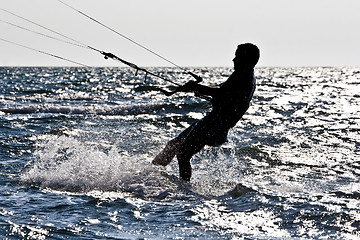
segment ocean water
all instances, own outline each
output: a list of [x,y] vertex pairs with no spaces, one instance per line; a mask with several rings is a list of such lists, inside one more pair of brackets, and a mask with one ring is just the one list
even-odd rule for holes
[[[192,158],[193,177],[190,183],[185,183],[179,179],[176,159],[167,167],[151,166],[151,160],[169,140],[207,112],[210,106],[206,100],[182,93],[167,97],[157,91],[156,86],[172,89],[170,84],[155,78],[144,79],[142,72],[136,76],[133,70],[126,68],[79,68],[1,67],[0,72],[0,239],[360,239],[360,83],[360,68],[351,67],[337,68],[322,67],[314,68],[256,68],[256,74],[258,83],[252,105],[241,121],[230,131],[227,143],[218,148],[208,147]],[[193,71],[204,77],[204,84],[218,84],[225,80],[233,70],[226,68],[194,68]],[[187,82],[190,78],[175,68],[152,68],[151,70],[180,83]]]

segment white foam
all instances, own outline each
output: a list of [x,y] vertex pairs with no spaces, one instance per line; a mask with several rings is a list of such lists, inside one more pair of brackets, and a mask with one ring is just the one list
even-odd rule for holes
[[129,192],[141,197],[157,197],[164,198],[178,190],[179,185],[179,181],[173,180],[177,177],[172,177],[162,170],[152,165],[149,159],[144,156],[121,156],[115,146],[107,151],[101,150],[95,146],[84,143],[72,137],[64,136],[48,136],[39,143],[38,149],[34,152],[35,160],[30,166],[21,176],[22,181],[26,184],[31,184],[46,189],[69,192],[86,193],[97,191],[104,192]]
[[236,161],[224,155],[220,149],[207,148],[193,161],[193,176],[190,184],[184,183],[178,176],[178,169],[176,159],[166,168],[151,165],[152,156],[142,155],[130,156],[127,151],[121,151],[112,142],[95,141],[78,136],[79,134],[68,134],[63,136],[47,135],[42,135],[33,140],[38,142],[34,155],[34,160],[21,176],[22,183],[34,185],[47,190],[64,192],[93,194],[105,197],[106,193],[116,193],[111,196],[122,196],[129,193],[142,198],[173,199],[190,199],[224,195],[236,185],[240,179],[239,170],[236,166]]

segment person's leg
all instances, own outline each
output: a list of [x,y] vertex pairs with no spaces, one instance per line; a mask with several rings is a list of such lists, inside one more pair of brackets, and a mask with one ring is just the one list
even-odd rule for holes
[[179,167],[180,177],[184,180],[189,182],[192,174],[191,164],[190,161],[193,155],[194,155],[200,151],[205,145],[201,139],[197,138],[187,138],[185,143],[182,145],[177,154],[177,158]]
[[184,180],[189,181],[191,176],[191,168],[190,161],[191,157],[202,149],[208,141],[208,139],[212,135],[208,133],[215,127],[216,127],[213,123],[213,119],[208,116],[194,123],[189,127],[182,132],[179,136],[169,142],[163,150],[156,156],[152,162],[153,164],[158,165],[166,166],[171,162],[175,155],[177,155],[179,165],[180,175]]
[[180,177],[184,180],[186,181],[190,181],[191,175],[192,175],[192,171],[191,167],[190,160],[192,156],[189,156],[185,154],[178,154],[177,157],[179,168]]
[[178,150],[186,137],[191,130],[193,126],[191,126],[186,129],[177,137],[169,141],[163,150],[156,156],[152,162],[155,165],[167,166],[172,160],[175,156],[177,154]]
[[152,163],[155,165],[167,166],[172,160],[174,158],[181,143],[181,140],[177,138],[174,139],[168,142],[164,149],[153,159]]

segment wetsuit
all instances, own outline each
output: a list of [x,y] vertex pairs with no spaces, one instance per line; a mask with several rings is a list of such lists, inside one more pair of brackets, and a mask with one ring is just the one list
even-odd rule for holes
[[190,161],[191,157],[202,149],[205,145],[214,146],[218,146],[226,142],[228,132],[230,128],[234,127],[248,109],[255,90],[256,81],[252,70],[245,71],[236,71],[231,75],[227,81],[223,83],[213,96],[211,101],[213,109],[203,118],[193,124],[185,130],[175,139],[179,144],[176,155],[179,163],[180,175],[184,180],[189,180],[191,175],[191,168]]
[[256,81],[252,71],[235,71],[226,82],[223,83],[212,98],[211,102],[213,107],[212,111],[203,118],[193,124],[178,136],[186,137],[186,142],[192,140],[200,140],[204,145],[215,146],[223,144],[226,140],[227,134],[230,128],[234,127],[244,114],[249,107],[250,102],[255,90]]

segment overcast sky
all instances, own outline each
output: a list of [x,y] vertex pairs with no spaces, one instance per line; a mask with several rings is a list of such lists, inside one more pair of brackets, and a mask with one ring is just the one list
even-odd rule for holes
[[[360,66],[360,0],[183,0],[179,1],[165,0],[63,0],[67,3],[168,59],[181,66],[232,66],[233,55],[237,45],[244,42],[254,42],[261,50],[260,66]],[[166,62],[86,18],[55,0],[0,0],[0,7],[36,22],[95,48],[113,53],[126,60],[141,66],[171,66]],[[19,29],[0,21],[0,37],[11,41],[92,66],[124,66],[120,63],[103,59],[99,53],[60,42]],[[24,48],[0,41],[0,66],[68,66],[73,64]],[[5,12],[0,9],[0,20],[5,21],[48,34],[53,34]]]

